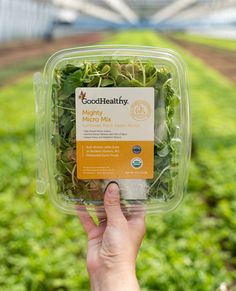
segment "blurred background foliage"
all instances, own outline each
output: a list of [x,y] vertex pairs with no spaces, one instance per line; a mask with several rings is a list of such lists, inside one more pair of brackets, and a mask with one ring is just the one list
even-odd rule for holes
[[74,1],[35,1],[31,0],[13,1],[0,1],[0,184],[0,290],[22,291],[27,290],[89,290],[89,284],[85,261],[86,253],[86,237],[77,217],[66,215],[57,211],[51,204],[47,195],[43,197],[35,194],[35,154],[34,127],[35,117],[32,72],[42,69],[47,57],[53,52],[62,48],[98,43],[121,44],[137,44],[170,48],[179,52],[188,64],[191,89],[191,97],[193,136],[193,147],[188,190],[182,204],[173,212],[147,218],[147,233],[138,257],[137,272],[142,290],[191,290],[195,291],[210,290],[236,290],[236,124],[236,14],[235,1],[172,1],[137,1],[133,0],[119,1],[77,1],[77,7]]

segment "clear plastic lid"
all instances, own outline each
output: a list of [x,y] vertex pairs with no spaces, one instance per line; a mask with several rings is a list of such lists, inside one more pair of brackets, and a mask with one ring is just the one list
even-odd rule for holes
[[37,111],[36,130],[37,156],[37,193],[41,194],[48,193],[55,206],[66,213],[76,214],[77,208],[81,206],[101,216],[105,216],[103,201],[104,192],[108,184],[113,181],[119,185],[123,210],[128,213],[143,210],[147,213],[173,210],[181,201],[186,187],[191,144],[191,133],[189,95],[189,87],[186,67],[179,55],[172,50],[153,47],[117,45],[106,45],[75,48],[57,52],[48,60],[43,73],[35,73],[36,113]]

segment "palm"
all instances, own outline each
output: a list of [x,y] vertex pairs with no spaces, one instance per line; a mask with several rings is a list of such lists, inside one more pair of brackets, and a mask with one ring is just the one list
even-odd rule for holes
[[[100,221],[100,225],[96,225],[88,212],[79,213],[81,222],[88,235],[88,241],[87,264],[88,269],[91,273],[108,264],[127,264],[134,263],[139,248],[145,232],[144,212],[140,211],[139,215],[133,215],[126,218],[123,213],[120,206],[120,199],[117,199],[113,202],[109,200],[109,192],[106,191],[104,199],[104,205],[107,216],[107,220]],[[119,194],[118,189],[116,194]]]

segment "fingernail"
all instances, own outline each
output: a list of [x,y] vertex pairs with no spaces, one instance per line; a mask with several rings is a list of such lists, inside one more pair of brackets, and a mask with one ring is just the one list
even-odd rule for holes
[[109,193],[112,193],[119,190],[118,185],[115,183],[111,183],[108,187],[108,188]]

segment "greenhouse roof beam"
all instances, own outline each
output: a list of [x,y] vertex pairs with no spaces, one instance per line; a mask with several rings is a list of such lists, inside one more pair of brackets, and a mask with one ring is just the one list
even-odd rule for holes
[[196,8],[192,9],[187,9],[182,12],[174,17],[173,21],[190,20],[205,18],[207,14],[208,15],[223,9],[226,8],[232,7],[236,4],[236,0],[215,0],[214,3],[210,2],[206,2],[197,6]]
[[118,14],[114,12],[102,7],[88,2],[83,0],[66,0],[68,1],[60,0],[53,0],[54,4],[55,4],[63,8],[75,10],[78,12],[82,12],[88,15],[98,18],[108,21],[116,23],[120,23],[119,24],[124,22],[124,19]]
[[158,23],[166,20],[175,15],[180,11],[184,9],[194,3],[198,1],[196,0],[178,0],[168,5],[162,9],[152,16],[152,22]]
[[125,1],[121,0],[102,0],[111,7],[122,15],[128,22],[133,23],[137,23],[139,19],[138,15],[131,9]]

